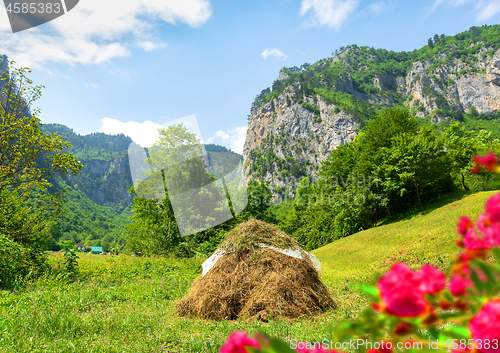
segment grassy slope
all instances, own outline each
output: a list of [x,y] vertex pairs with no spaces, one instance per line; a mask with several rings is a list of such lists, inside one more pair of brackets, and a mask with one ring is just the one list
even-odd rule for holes
[[413,217],[408,219],[366,230],[336,241],[313,252],[323,264],[323,280],[337,282],[341,280],[371,280],[387,271],[394,262],[403,261],[416,268],[425,263],[429,263],[439,267],[445,269],[459,250],[454,243],[457,238],[456,231],[456,224],[460,216],[465,215],[475,219],[477,215],[483,211],[486,200],[493,195],[495,191],[470,194],[453,194],[445,197]]

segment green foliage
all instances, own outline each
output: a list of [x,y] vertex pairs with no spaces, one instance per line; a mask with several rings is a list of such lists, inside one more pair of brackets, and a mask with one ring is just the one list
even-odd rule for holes
[[242,214],[242,219],[247,219],[250,217],[256,218],[256,219],[270,223],[275,223],[275,219],[274,216],[270,210],[271,202],[273,195],[269,188],[269,181],[259,180],[252,180],[247,184],[248,204],[243,215]]
[[69,248],[64,254],[64,262],[61,263],[66,266],[64,270],[63,275],[67,280],[72,281],[76,280],[78,276],[79,273],[78,268],[78,257],[74,248]]
[[0,288],[11,288],[19,278],[26,274],[26,265],[25,261],[26,257],[27,249],[14,241],[6,235],[0,234]]
[[457,122],[453,122],[441,132],[430,126],[422,125],[406,111],[398,110],[388,110],[371,121],[363,132],[356,137],[353,142],[342,145],[332,151],[328,159],[323,162],[319,174],[320,178],[314,182],[308,178],[303,178],[292,203],[285,206],[273,207],[272,210],[277,216],[280,227],[289,234],[293,234],[306,249],[315,249],[332,241],[372,227],[384,219],[417,207],[422,208],[430,201],[450,191],[463,188],[467,190],[484,188],[492,180],[481,180],[468,175],[472,158],[475,154],[489,148],[495,148],[495,142],[484,136],[475,137]]
[[106,161],[112,161],[122,155],[127,149],[132,141],[129,137],[123,134],[109,135],[102,133],[94,133],[86,135],[81,135],[77,134],[69,127],[59,124],[44,124],[41,129],[47,133],[54,133],[65,140],[70,142],[72,146],[66,147],[64,151],[73,155],[81,161],[95,160]]
[[[206,229],[207,219],[225,219],[223,215],[224,210],[222,206],[227,197],[220,188],[200,188],[215,181],[207,171],[200,144],[195,135],[186,130],[185,126],[178,124],[160,130],[160,138],[149,151],[149,162],[156,168],[145,173],[148,178],[137,185],[137,189],[131,187],[130,192],[139,195],[134,198],[132,222],[128,227],[128,235],[127,246],[130,252],[139,253],[145,255],[164,255],[168,253],[173,253],[181,257],[190,257],[195,255],[200,244],[208,242],[222,229],[227,230],[235,222],[234,218],[213,228]],[[177,205],[175,215],[170,196],[193,191],[197,191],[196,202],[186,202]],[[177,222],[180,218],[184,224],[184,233],[192,234],[182,238]],[[227,157],[235,163],[239,163],[239,156],[231,152]],[[219,155],[215,154],[210,157],[213,163],[223,161],[214,159]],[[214,208],[207,215],[207,205]],[[207,252],[206,243],[200,251]]]
[[[170,201],[168,197],[159,201],[150,199],[147,199],[136,196],[132,208],[133,215],[131,219],[132,223],[128,226],[127,250],[132,252],[146,255],[157,254],[165,254],[170,251],[172,251],[179,242],[180,235]],[[135,190],[132,188],[129,192],[134,194]]]
[[93,202],[82,192],[70,187],[60,176],[54,177],[56,187],[48,189],[52,192],[56,192],[60,190],[67,190],[63,196],[63,201],[62,212],[54,218],[55,222],[48,230],[48,236],[46,240],[46,249],[57,251],[62,248],[60,241],[70,241],[73,245],[79,242],[84,243],[86,247],[95,246],[101,246],[101,240],[105,238],[108,245],[108,249],[123,250],[127,239],[126,234],[125,226],[130,223],[131,209],[131,205],[119,214],[119,210],[104,206],[100,206]]
[[[293,176],[298,178],[301,176],[305,176],[306,172],[306,163],[296,158],[289,156],[282,158],[278,157],[271,149],[264,153],[262,149],[258,148],[250,151],[250,158],[253,162],[250,168],[250,173],[254,179],[263,178],[268,172],[272,172],[276,167],[283,176]],[[283,145],[287,145],[287,142],[285,138],[279,139],[275,137],[275,144],[279,142]],[[263,140],[263,145],[269,146],[273,140],[271,137]]]
[[82,168],[81,163],[73,156],[62,151],[72,145],[58,135],[43,133],[37,109],[30,113],[30,105],[41,96],[41,86],[34,86],[28,76],[31,71],[27,68],[11,69],[7,72],[1,73],[0,112],[0,233],[2,237],[0,244],[0,251],[10,263],[5,265],[5,270],[1,275],[0,287],[9,287],[23,278],[42,272],[44,265],[43,250],[51,228],[54,224],[53,217],[61,212],[61,193],[53,195],[48,192],[48,188],[52,186],[48,179],[55,174],[77,174]]
[[257,108],[262,105],[263,102],[265,102],[267,96],[271,93],[271,89],[269,87],[267,88],[262,90],[260,94],[259,94],[255,97],[254,101],[251,106],[250,113],[248,116],[248,120],[252,116]]

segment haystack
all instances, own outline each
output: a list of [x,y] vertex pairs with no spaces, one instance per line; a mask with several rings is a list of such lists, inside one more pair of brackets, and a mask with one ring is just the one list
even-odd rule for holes
[[[266,321],[271,317],[282,316],[292,318],[317,314],[335,306],[327,289],[321,281],[310,256],[300,248],[296,241],[274,225],[253,219],[238,226],[229,233],[211,258],[215,264],[196,279],[187,295],[176,303],[180,316],[192,315],[203,318],[216,320],[246,318]],[[302,253],[302,258],[292,257]]]

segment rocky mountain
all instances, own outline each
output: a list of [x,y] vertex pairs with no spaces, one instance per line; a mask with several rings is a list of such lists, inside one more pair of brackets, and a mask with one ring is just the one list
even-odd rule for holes
[[[68,187],[81,192],[89,199],[98,205],[108,207],[118,214],[128,207],[133,200],[133,196],[127,192],[133,184],[127,151],[132,140],[123,134],[115,135],[109,135],[102,133],[95,133],[87,135],[76,134],[72,129],[60,124],[43,124],[44,132],[57,134],[63,136],[64,140],[71,142],[72,146],[66,151],[77,157],[84,166],[82,172],[77,175],[64,175],[60,176],[64,182],[64,188]],[[242,157],[222,146],[208,144],[204,146],[210,163],[209,171],[217,178],[229,172],[231,166],[236,167]],[[58,187],[59,179],[55,178],[51,181],[56,184],[55,189],[63,189]]]
[[253,102],[243,154],[245,175],[240,184],[248,183],[250,179],[262,179],[270,182],[270,187],[277,196],[293,195],[302,177],[309,175],[316,179],[319,166],[328,156],[329,152],[341,144],[352,140],[374,115],[388,108],[396,107],[408,109],[420,119],[435,123],[446,122],[449,118],[464,122],[475,118],[474,127],[481,126],[477,121],[499,119],[500,97],[500,25],[471,28],[467,31],[454,36],[435,35],[428,45],[412,52],[396,52],[353,45],[337,50],[332,57],[323,59],[311,65],[281,69],[279,76],[272,86],[262,91]]
[[43,132],[54,133],[63,136],[64,140],[71,142],[72,146],[66,151],[76,156],[85,167],[79,175],[62,175],[65,184],[76,190],[80,191],[96,204],[109,207],[118,213],[122,211],[132,202],[133,196],[128,193],[129,188],[133,185],[126,151],[132,141],[129,137],[122,135],[109,135],[102,133],[83,135],[76,134],[72,129],[60,124],[43,124]]

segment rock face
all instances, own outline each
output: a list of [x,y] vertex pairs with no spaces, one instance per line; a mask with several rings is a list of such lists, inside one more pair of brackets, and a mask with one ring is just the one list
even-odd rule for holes
[[[252,174],[252,163],[265,155],[274,155],[266,160],[266,172],[263,176],[263,180],[270,181],[276,193],[281,194],[290,194],[294,191],[302,176],[311,175],[315,178],[318,170],[317,166],[328,156],[329,152],[341,144],[350,141],[354,138],[358,124],[347,114],[334,105],[327,102],[319,96],[311,97],[304,97],[301,84],[286,88],[282,95],[258,108],[249,123],[243,152],[244,174],[240,184],[247,184]],[[319,108],[319,114],[312,111],[295,102],[300,95],[306,102]]]
[[133,196],[127,192],[133,184],[129,166],[128,157],[125,153],[111,161],[99,160],[80,160],[85,167],[81,173],[75,176],[70,174],[65,177],[69,185],[75,189],[81,191],[91,200],[97,204],[110,206],[115,205],[120,211],[132,202]]
[[[287,82],[286,88],[278,95],[269,95],[274,98],[256,108],[250,118],[243,153],[245,175],[240,184],[247,184],[250,179],[262,179],[270,182],[270,187],[276,197],[292,196],[302,177],[310,175],[315,180],[322,161],[328,157],[330,152],[341,144],[352,140],[358,132],[361,119],[338,104],[334,104],[313,91],[304,88],[308,83],[304,78],[311,80],[316,74],[316,86],[351,97],[353,101],[377,108],[383,107],[404,106],[421,118],[428,117],[435,123],[452,118],[456,112],[469,112],[472,106],[480,113],[493,113],[500,110],[500,51],[484,46],[474,54],[449,57],[454,50],[453,43],[450,50],[425,60],[414,60],[402,69],[386,70],[387,65],[375,53],[374,49],[352,46],[332,58],[324,59],[308,67],[298,81],[292,82],[288,80],[290,72],[282,69],[276,82]],[[372,70],[376,66],[385,68],[372,75],[369,89],[354,78],[364,70]],[[333,81],[327,77],[329,68],[335,66],[339,72]]]
[[[438,109],[468,111],[473,105],[479,113],[491,113],[500,110],[500,50],[491,57],[487,55],[488,49],[484,48],[478,53],[464,60],[448,61],[436,67],[434,61],[414,62],[406,77],[406,94],[408,98],[408,106],[417,108],[417,115],[421,117],[431,114]],[[443,117],[434,113],[433,122],[441,121]],[[446,59],[443,55],[436,60]],[[444,99],[439,99],[441,95]]]

